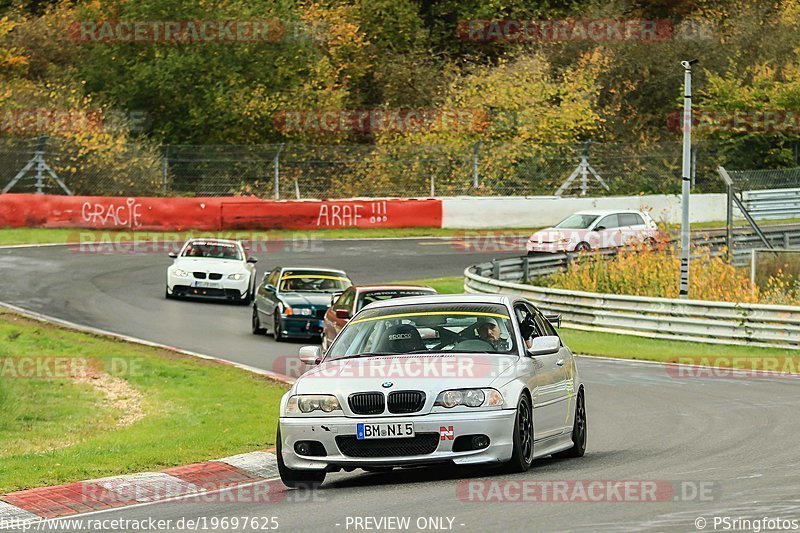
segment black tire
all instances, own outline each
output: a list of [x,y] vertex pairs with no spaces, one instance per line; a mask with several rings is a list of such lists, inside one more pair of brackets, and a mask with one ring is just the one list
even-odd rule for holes
[[590,245],[585,242],[581,242],[576,245],[575,252],[590,252],[592,249]]
[[282,442],[280,428],[278,426],[276,441],[276,451],[279,474],[282,482],[289,488],[302,489],[312,489],[318,487],[323,483],[326,476],[326,471],[308,470],[294,470],[287,467],[284,462],[282,456]]
[[581,457],[585,454],[587,438],[587,420],[586,415],[584,394],[582,388],[577,395],[575,415],[572,434],[573,447],[567,450],[553,455],[554,457],[563,458],[576,458]]
[[514,426],[512,458],[506,464],[506,470],[511,473],[519,473],[527,471],[531,467],[533,460],[533,438],[534,440],[533,412],[530,399],[527,395],[523,393],[518,403]]
[[284,337],[282,333],[282,327],[280,319],[280,310],[276,309],[274,313],[273,328],[273,337],[276,342],[280,342],[284,340]]
[[257,306],[253,304],[253,311],[251,323],[251,330],[254,335],[261,335],[265,334],[266,330],[261,326],[260,319],[258,313]]

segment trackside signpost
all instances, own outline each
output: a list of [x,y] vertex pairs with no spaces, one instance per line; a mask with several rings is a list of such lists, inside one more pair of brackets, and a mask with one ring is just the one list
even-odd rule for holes
[[683,131],[682,178],[682,212],[681,235],[680,276],[679,294],[681,299],[688,299],[689,283],[690,239],[689,210],[689,203],[691,179],[691,129],[692,125],[691,106],[691,71],[692,65],[698,63],[697,59],[686,61],[680,63],[684,68],[684,98]]

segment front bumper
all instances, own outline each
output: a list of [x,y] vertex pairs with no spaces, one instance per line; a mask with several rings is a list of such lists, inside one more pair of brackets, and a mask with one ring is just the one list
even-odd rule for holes
[[[432,463],[450,462],[461,465],[507,462],[512,456],[513,444],[512,438],[516,413],[515,409],[453,413],[440,413],[416,416],[402,416],[351,418],[341,417],[284,417],[279,420],[282,442],[282,454],[284,462],[288,468],[299,470],[334,470],[344,467],[397,466],[420,465]],[[381,423],[413,422],[416,435],[434,433],[440,435],[438,444],[433,452],[420,455],[399,455],[380,457],[356,457],[343,454],[337,442],[336,436],[355,437],[356,427],[359,422]],[[483,449],[466,451],[453,451],[453,445],[458,437],[467,435],[487,435],[490,440],[489,446]],[[302,456],[297,454],[294,447],[297,441],[317,441],[324,447],[326,456]],[[452,439],[446,433],[441,436],[442,430],[448,430],[452,426]]]
[[[224,277],[219,280],[198,280],[192,277],[179,277],[175,276],[170,273],[167,278],[167,289],[170,294],[177,296],[215,299],[222,300],[238,300],[246,297],[249,290],[249,280],[245,278],[241,280],[230,280]],[[211,286],[201,286],[209,283]]]
[[283,316],[281,319],[282,333],[285,338],[317,338],[321,337],[323,330],[322,324],[323,320],[313,316]]
[[561,253],[571,251],[570,248],[575,246],[570,243],[565,244],[548,242],[534,242],[528,241],[526,244],[526,250],[529,252],[552,253]]

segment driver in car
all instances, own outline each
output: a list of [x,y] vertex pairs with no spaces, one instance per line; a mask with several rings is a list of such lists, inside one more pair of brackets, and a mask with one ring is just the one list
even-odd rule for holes
[[501,338],[500,328],[496,320],[492,318],[487,318],[480,323],[476,328],[477,333],[480,339],[490,343],[495,349],[504,350],[506,349],[505,343]]

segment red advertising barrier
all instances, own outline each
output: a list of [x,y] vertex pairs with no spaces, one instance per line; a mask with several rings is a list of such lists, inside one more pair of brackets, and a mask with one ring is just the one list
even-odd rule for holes
[[442,227],[442,201],[434,199],[382,199],[315,201],[265,201],[249,197],[190,198],[114,197],[88,197],[22,194],[2,194],[0,198],[0,227],[31,227],[182,231],[190,229],[207,230],[248,229],[304,229],[360,227],[396,228],[415,227]]

